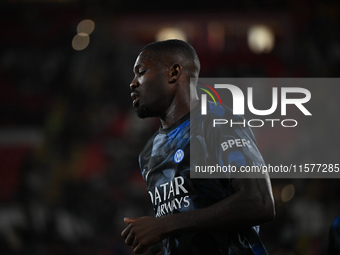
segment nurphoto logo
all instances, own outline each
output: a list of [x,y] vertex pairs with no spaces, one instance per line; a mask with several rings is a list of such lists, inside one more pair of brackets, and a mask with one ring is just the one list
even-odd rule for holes
[[[309,90],[301,87],[280,87],[280,98],[279,97],[279,87],[272,87],[272,91],[271,95],[272,97],[267,100],[271,100],[271,106],[267,109],[256,109],[254,105],[254,98],[253,87],[247,87],[246,101],[249,112],[257,116],[269,116],[275,112],[280,106],[280,116],[287,116],[287,105],[293,105],[306,116],[312,116],[311,112],[303,105],[311,100],[311,94]],[[231,93],[233,103],[232,107],[233,111],[233,115],[245,115],[245,96],[242,90],[238,86],[230,84],[214,84],[214,87],[204,83],[198,82],[201,85],[205,86],[206,88],[199,87],[197,88],[205,92],[201,94],[201,115],[207,115],[207,106],[208,104],[207,93],[210,97],[217,107],[217,101],[215,95],[222,106],[222,101],[216,89],[222,89]],[[244,120],[240,122],[236,122],[232,120],[222,119],[213,119],[213,126],[229,124],[230,126],[237,125],[241,125],[246,126],[246,124],[251,127],[261,127],[268,123],[273,128],[277,122],[281,124],[282,127],[294,127],[298,125],[297,119],[281,119],[267,118],[265,119],[249,119],[248,121]],[[298,95],[298,98],[289,98],[290,94]],[[281,100],[279,105],[279,98]]]

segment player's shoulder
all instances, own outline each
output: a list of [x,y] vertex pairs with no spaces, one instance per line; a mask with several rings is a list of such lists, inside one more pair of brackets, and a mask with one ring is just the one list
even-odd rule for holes
[[144,146],[140,153],[141,155],[146,153],[152,150],[153,144],[155,139],[160,132],[159,131],[158,129],[147,141]]
[[234,115],[233,113],[233,109],[226,105],[222,104],[217,104],[213,102],[209,101],[208,100],[208,104],[207,115],[208,115],[212,118],[216,118],[233,119],[234,121],[239,120],[243,120],[245,119],[244,116],[240,115]]

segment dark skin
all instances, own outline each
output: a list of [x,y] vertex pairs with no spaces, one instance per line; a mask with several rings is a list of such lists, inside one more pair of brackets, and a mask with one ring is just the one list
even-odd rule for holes
[[193,108],[198,102],[198,98],[190,99],[190,89],[188,85],[190,82],[190,77],[195,77],[199,74],[191,61],[186,60],[180,56],[166,56],[161,59],[154,59],[150,57],[148,52],[142,52],[137,59],[133,69],[135,76],[130,85],[132,99],[135,99],[133,105],[137,110],[143,106],[149,109],[147,117],[156,117],[160,119],[163,128],[169,127],[178,120],[190,111],[190,103]]
[[[268,175],[261,178],[251,179],[233,179],[232,183],[235,193],[209,207],[177,214],[157,218],[153,217],[124,218],[124,222],[128,224],[121,234],[126,244],[132,247],[134,253],[139,254],[146,252],[148,248],[170,235],[187,232],[210,230],[218,231],[223,229],[240,230],[245,227],[254,226],[273,219],[275,214],[274,205],[270,181]],[[150,52],[141,52],[137,59],[134,68],[135,76],[130,86],[135,108],[139,108],[143,105],[149,109],[150,117],[159,117],[163,128],[169,127],[190,111],[190,106],[195,106],[198,102],[197,95],[190,95],[190,77],[198,77],[198,71],[192,62],[185,59],[181,56],[172,55],[163,57],[161,62],[150,57]]]

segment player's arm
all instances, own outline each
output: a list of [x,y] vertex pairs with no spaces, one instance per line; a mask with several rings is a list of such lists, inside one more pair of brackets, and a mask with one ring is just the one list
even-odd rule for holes
[[151,217],[147,216],[148,217],[132,218],[124,218],[124,222],[128,224],[126,228],[122,231],[121,236],[125,239],[125,243],[129,246],[131,246],[135,254],[141,254],[147,252],[150,247],[155,246],[160,243],[162,239],[166,237],[165,231],[159,223],[161,223],[160,218]]
[[190,212],[186,212],[171,219],[173,215],[169,216],[169,225],[176,226],[176,229],[171,229],[170,232],[173,233],[184,231],[209,230],[238,230],[243,228],[260,224],[273,219],[275,215],[274,203],[269,178],[263,178],[261,179],[233,179],[232,184],[236,192],[232,195],[216,203],[209,207]]
[[195,231],[214,230],[221,230],[225,231],[240,230],[245,227],[254,226],[273,219],[275,212],[270,182],[268,177],[260,179],[235,179],[231,182],[235,190],[234,194],[206,208],[171,215],[158,218],[150,217],[146,217],[130,219],[124,219],[128,225],[122,233],[122,237],[124,238],[127,245],[131,246],[137,254],[144,252],[151,245],[159,242],[163,239],[172,234]]

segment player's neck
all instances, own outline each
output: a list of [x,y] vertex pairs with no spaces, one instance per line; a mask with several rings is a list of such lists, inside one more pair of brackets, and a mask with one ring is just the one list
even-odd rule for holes
[[185,102],[179,103],[178,103],[171,105],[168,110],[164,115],[165,116],[160,118],[162,128],[165,129],[170,127],[179,120],[183,117],[190,112],[190,110],[194,108],[198,103],[198,101],[194,101],[190,103]]

